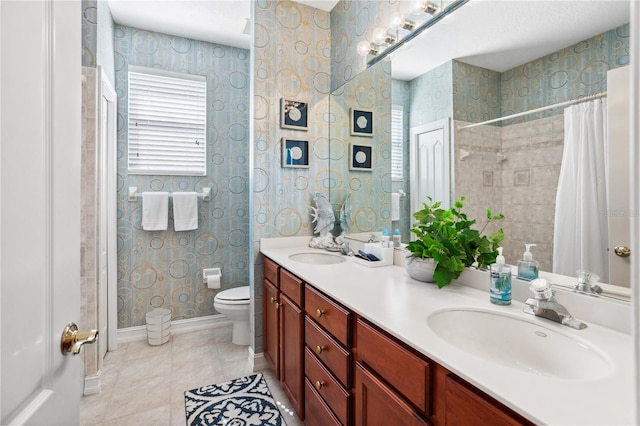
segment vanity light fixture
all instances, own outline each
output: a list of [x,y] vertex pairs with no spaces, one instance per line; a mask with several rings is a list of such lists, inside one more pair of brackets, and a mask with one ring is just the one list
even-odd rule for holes
[[391,28],[397,30],[402,29],[410,32],[414,30],[416,26],[415,22],[399,14],[393,16],[391,24]]
[[413,3],[411,11],[415,14],[424,13],[431,14],[429,15],[434,15],[440,11],[440,8],[428,1],[418,0]]
[[387,44],[391,45],[397,43],[398,37],[394,35],[389,33],[388,30],[382,28],[378,28],[373,31],[373,43],[377,45]]
[[379,48],[370,43],[365,40],[362,41],[357,44],[357,50],[359,55],[364,56],[371,55],[376,56],[379,52]]

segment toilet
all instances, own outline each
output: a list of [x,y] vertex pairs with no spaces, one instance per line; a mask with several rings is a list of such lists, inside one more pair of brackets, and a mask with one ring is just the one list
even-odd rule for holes
[[232,343],[239,345],[250,345],[250,327],[249,323],[250,301],[250,297],[249,286],[242,286],[229,289],[220,292],[215,296],[214,303],[214,307],[217,311],[233,321]]

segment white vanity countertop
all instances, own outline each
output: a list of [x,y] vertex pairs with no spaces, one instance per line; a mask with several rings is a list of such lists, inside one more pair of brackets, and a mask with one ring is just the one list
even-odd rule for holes
[[[631,335],[589,323],[587,329],[575,330],[548,320],[522,313],[524,303],[515,301],[510,306],[497,306],[489,303],[489,293],[455,283],[439,290],[436,284],[419,282],[409,278],[404,268],[397,266],[370,268],[348,261],[339,264],[321,265],[306,264],[289,259],[290,255],[302,252],[326,252],[307,247],[308,238],[261,239],[261,252],[274,261],[360,315],[537,424],[574,425],[634,424],[635,405],[632,357],[633,348]],[[537,323],[542,327],[589,343],[603,350],[602,355],[613,364],[612,372],[601,379],[569,380],[539,375],[472,355],[443,340],[428,326],[427,319],[431,313],[449,308],[470,308],[516,316]],[[486,333],[500,333],[499,328]]]

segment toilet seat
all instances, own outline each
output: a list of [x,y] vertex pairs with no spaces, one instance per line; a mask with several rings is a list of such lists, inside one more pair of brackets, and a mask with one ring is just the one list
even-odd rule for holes
[[214,299],[214,302],[227,305],[239,305],[248,304],[250,300],[249,286],[242,286],[225,290],[217,294]]

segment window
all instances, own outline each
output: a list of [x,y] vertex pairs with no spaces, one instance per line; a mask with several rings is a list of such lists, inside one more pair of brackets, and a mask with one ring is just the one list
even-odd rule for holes
[[392,105],[391,124],[391,177],[393,181],[401,181],[404,179],[403,156],[404,136],[403,115],[403,110],[402,106]]
[[132,174],[163,175],[179,175],[202,176],[206,175],[206,78],[202,76],[189,75],[133,66],[129,66],[128,109],[128,171]]

